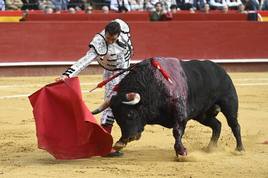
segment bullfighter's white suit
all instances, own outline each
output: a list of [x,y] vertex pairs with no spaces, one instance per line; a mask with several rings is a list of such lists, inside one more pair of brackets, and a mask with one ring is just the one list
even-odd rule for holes
[[[105,37],[105,30],[103,30],[99,33],[97,33],[89,45],[90,48],[86,55],[80,59],[63,73],[63,75],[67,75],[68,77],[72,77],[76,76],[84,69],[93,61],[95,60],[105,69],[103,76],[104,80],[105,80],[114,75],[120,71],[120,69],[127,69],[130,65],[130,58],[132,57],[133,51],[132,43],[130,37],[130,31],[129,27],[125,21],[119,19],[113,20],[119,23],[121,28],[121,32],[119,36],[117,41],[112,44],[107,44]],[[118,77],[106,84],[105,89],[105,99],[110,99],[113,94],[114,96],[115,92],[113,90],[114,86],[118,84],[126,74],[126,72]],[[101,125],[112,125],[114,121],[114,117],[110,108],[107,108],[103,113],[101,120]]]

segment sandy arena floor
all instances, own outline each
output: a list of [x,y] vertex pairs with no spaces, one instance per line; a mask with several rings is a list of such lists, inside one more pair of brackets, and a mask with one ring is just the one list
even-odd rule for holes
[[[27,96],[43,86],[53,81],[55,77],[0,78],[0,178],[23,177],[31,178],[35,177],[48,178],[78,178],[131,177],[135,178],[140,177],[162,177],[169,178],[173,177],[188,178],[204,177],[208,178],[212,177],[245,178],[268,178],[268,144],[261,144],[268,139],[268,73],[232,73],[231,76],[236,86],[240,101],[239,120],[242,130],[242,137],[246,151],[241,154],[234,152],[235,142],[230,129],[222,115],[219,118],[223,126],[218,148],[214,152],[210,153],[205,152],[204,148],[210,140],[211,130],[193,121],[189,121],[183,141],[188,150],[188,156],[183,160],[176,160],[173,148],[174,141],[171,130],[158,126],[146,126],[141,140],[130,143],[124,152],[126,154],[120,158],[107,158],[97,157],[79,160],[63,161],[56,160],[46,152],[37,148],[35,132],[35,125],[32,113],[32,109],[28,100]],[[102,102],[103,96],[103,90],[99,89],[92,93],[84,92],[84,98],[90,109],[94,109]],[[97,81],[101,81],[101,75],[94,76],[81,76],[82,89],[86,91],[94,87]],[[115,125],[113,135],[117,140],[120,135],[120,129]]]

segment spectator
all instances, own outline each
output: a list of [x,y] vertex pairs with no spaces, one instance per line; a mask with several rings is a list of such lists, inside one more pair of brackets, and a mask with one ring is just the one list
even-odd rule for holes
[[[208,12],[210,8],[207,0],[193,0],[193,8],[196,10],[201,10],[205,12],[207,11],[208,8]],[[206,6],[206,3],[208,7],[204,7]]]
[[259,4],[258,0],[245,0],[244,4],[245,6],[245,10],[250,11],[255,11],[259,10]]
[[103,6],[102,9],[103,13],[108,14],[109,12],[109,7],[107,6]]
[[226,8],[228,8],[226,1],[227,0],[210,0],[210,9],[215,10],[226,10]]
[[44,10],[46,13],[47,9],[49,12],[50,10],[46,8],[51,8],[53,10],[55,7],[52,1],[50,0],[39,0],[39,8],[40,10]]
[[248,15],[248,20],[255,21],[259,20],[258,19],[257,11],[259,8],[259,4],[257,0],[245,0],[245,11],[247,11]]
[[61,9],[60,9],[56,7],[54,10],[54,13],[57,14],[61,14]]
[[91,9],[94,9],[92,5],[92,0],[83,0],[84,2],[84,7],[86,10],[88,6],[89,8],[89,6],[93,8]]
[[239,5],[243,4],[242,3],[241,0],[226,0],[227,5],[229,9],[234,10],[238,10]]
[[160,2],[157,2],[155,5],[155,10],[151,12],[150,16],[150,20],[153,21],[160,21],[169,20],[173,17],[169,16],[171,14],[168,14],[164,11],[163,6],[164,5]]
[[107,6],[110,7],[111,1],[112,0],[87,0],[90,1],[91,5],[93,8],[94,9],[98,9],[98,10],[102,9],[103,6]]
[[195,13],[195,10],[197,10],[193,7],[192,6],[189,10],[190,13]]
[[205,4],[204,5],[203,11],[207,14],[209,13],[210,9],[209,3],[208,5],[207,3]]
[[245,8],[244,4],[240,4],[238,7],[238,12],[241,13],[247,13],[245,12]]
[[6,10],[21,10],[22,6],[23,6],[23,2],[20,0],[6,0]]
[[110,7],[111,1],[112,0],[103,0],[103,2],[102,6],[105,6]]
[[81,0],[69,0],[68,7],[68,9],[73,8],[77,11],[82,10],[86,9],[85,8],[84,5],[85,5],[83,1]]
[[177,6],[182,10],[192,10],[193,7],[194,9],[193,3],[194,5],[194,1],[192,0],[177,0]]
[[224,14],[225,13],[228,13],[229,8],[228,8],[227,4],[226,6],[224,6],[222,10]]
[[261,10],[268,10],[268,0],[261,0]]
[[4,0],[0,0],[0,11],[4,11],[5,9],[5,1]]
[[91,6],[88,6],[85,10],[86,15],[87,14],[91,14],[93,9]]
[[68,0],[51,0],[56,10],[57,9],[61,11],[62,10],[67,10]]
[[121,12],[119,13],[123,12],[127,12],[131,10],[130,5],[128,0],[111,0],[110,9],[115,11],[117,12]]
[[171,5],[174,5],[172,4],[176,5],[177,5],[177,4],[176,0],[160,0],[160,1],[163,5],[163,7],[164,11],[169,12],[170,12],[171,8],[170,10]]
[[144,1],[145,7],[144,6],[145,10],[150,11],[154,11],[155,10],[155,6],[157,2],[161,2],[158,0],[146,0]]
[[53,13],[53,9],[51,7],[47,6],[46,6],[44,10],[44,13],[47,14],[52,14]]
[[22,0],[23,4],[22,8],[20,9],[25,10],[38,10],[39,8],[39,1],[37,0]]
[[76,13],[76,9],[72,7],[68,9],[68,12],[71,14],[75,14]]
[[170,12],[173,14],[177,13],[178,10],[177,5],[173,4],[170,6]]
[[129,5],[130,3],[131,10],[138,11],[143,11],[144,9],[144,1],[142,0],[129,0]]

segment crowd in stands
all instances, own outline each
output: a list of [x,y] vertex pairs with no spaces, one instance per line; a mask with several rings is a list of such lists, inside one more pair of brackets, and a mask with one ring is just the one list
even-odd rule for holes
[[[9,10],[42,10],[46,13],[61,13],[62,11],[66,11],[70,13],[77,13],[79,12],[92,13],[92,10],[101,10],[105,13],[109,13],[109,11],[112,11],[121,13],[133,11],[148,11],[153,13],[151,19],[157,20],[168,18],[168,13],[175,13],[181,10],[187,10],[191,13],[195,13],[197,11],[202,11],[208,14],[212,10],[219,10],[224,12],[228,12],[228,10],[237,10],[243,13],[249,11],[264,10],[268,10],[268,0],[0,0],[0,11]],[[162,18],[162,14],[166,14],[166,16]]]

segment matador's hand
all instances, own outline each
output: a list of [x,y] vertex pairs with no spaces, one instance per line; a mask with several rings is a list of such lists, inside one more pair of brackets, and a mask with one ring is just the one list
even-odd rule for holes
[[56,82],[64,80],[68,78],[69,78],[69,77],[65,75],[62,75],[58,77],[55,79]]

